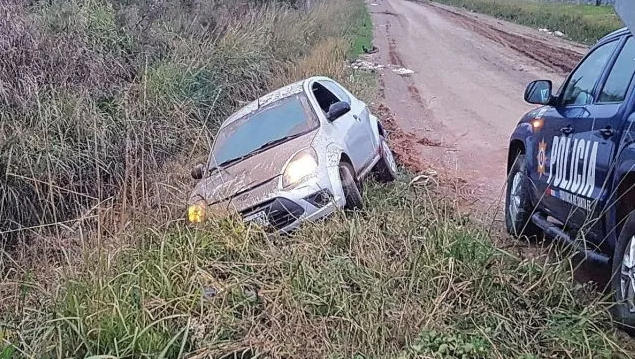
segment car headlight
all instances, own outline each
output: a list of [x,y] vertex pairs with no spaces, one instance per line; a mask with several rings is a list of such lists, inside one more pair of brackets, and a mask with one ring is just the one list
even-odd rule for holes
[[309,148],[297,153],[286,166],[283,176],[282,186],[285,188],[295,184],[314,173],[318,166],[317,154],[313,148]]
[[199,201],[195,203],[188,206],[187,215],[189,223],[199,223],[203,222],[206,218],[207,207],[207,203],[204,201]]

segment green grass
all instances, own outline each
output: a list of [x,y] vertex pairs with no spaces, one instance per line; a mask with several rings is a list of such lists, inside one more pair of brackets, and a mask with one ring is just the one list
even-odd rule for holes
[[364,53],[364,49],[371,50],[373,45],[372,41],[373,39],[373,24],[367,7],[362,3],[358,3],[358,8],[357,12],[358,14],[354,19],[353,25],[351,27],[348,34],[349,38],[352,38],[352,44],[351,49],[353,59],[354,58]]
[[566,4],[555,2],[516,0],[433,0],[437,2],[455,6],[463,7],[469,10],[490,15],[497,18],[537,28],[546,28],[552,31],[561,31],[570,39],[581,43],[590,44],[611,32],[624,26],[611,6],[599,6]]
[[39,283],[24,277],[25,297],[40,301],[38,307],[22,306],[12,325],[19,330],[4,340],[15,345],[20,356],[35,358],[78,357],[110,355],[120,358],[158,357],[177,358],[188,352],[213,357],[249,350],[268,357],[414,358],[419,357],[468,358],[519,358],[563,356],[619,358],[634,355],[619,343],[605,308],[588,288],[573,285],[568,261],[521,260],[496,248],[484,233],[456,215],[427,187],[409,186],[406,177],[390,187],[368,183],[365,198],[366,209],[357,213],[339,213],[325,222],[306,226],[293,236],[266,238],[258,230],[230,221],[212,222],[196,229],[177,223],[127,235],[122,245],[107,250],[83,252],[83,260],[70,271],[55,274],[58,287],[53,293],[42,292]]

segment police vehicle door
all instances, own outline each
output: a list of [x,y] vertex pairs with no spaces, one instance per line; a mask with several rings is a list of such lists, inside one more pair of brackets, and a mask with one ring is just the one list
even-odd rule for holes
[[[578,147],[590,144],[594,158],[588,158],[590,162],[585,185],[586,191],[581,193],[588,199],[581,203],[583,211],[575,211],[574,223],[585,223],[584,230],[589,232],[587,237],[594,238],[595,233],[605,233],[602,227],[604,225],[603,221],[594,221],[603,217],[607,208],[607,200],[610,195],[610,185],[615,165],[615,152],[619,145],[622,127],[625,118],[629,115],[626,111],[627,101],[625,99],[629,98],[632,80],[635,73],[635,40],[631,35],[622,37],[618,46],[619,52],[609,64],[608,69],[603,75],[597,90],[596,101],[589,108],[590,116],[584,132],[580,134]],[[597,155],[592,150],[597,146]],[[604,241],[603,237],[598,239]],[[590,179],[594,179],[593,184]]]
[[580,208],[588,208],[588,200],[594,194],[596,166],[602,143],[591,134],[594,120],[591,113],[598,85],[607,65],[613,57],[619,41],[612,41],[600,45],[590,52],[571,74],[561,89],[555,106],[542,108],[535,117],[543,119],[543,125],[534,130],[534,149],[536,156],[529,164],[534,163],[535,167],[529,169],[531,179],[536,186],[535,198],[541,209],[566,225],[577,226],[573,223],[574,213]]

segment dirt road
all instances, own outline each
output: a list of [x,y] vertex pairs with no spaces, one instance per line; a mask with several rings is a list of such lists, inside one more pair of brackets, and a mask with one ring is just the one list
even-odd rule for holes
[[504,187],[508,139],[519,118],[533,106],[524,103],[522,97],[527,83],[535,79],[552,79],[557,86],[562,82],[564,74],[573,67],[586,51],[584,47],[535,30],[457,9],[423,1],[387,0],[370,0],[369,5],[375,27],[375,44],[380,50],[371,56],[371,60],[387,67],[379,71],[384,99],[394,114],[397,123],[404,131],[412,133],[413,151],[419,152],[421,160],[435,169],[456,173],[457,178],[457,197],[477,204],[467,208],[477,208],[481,212],[493,205],[499,205]]

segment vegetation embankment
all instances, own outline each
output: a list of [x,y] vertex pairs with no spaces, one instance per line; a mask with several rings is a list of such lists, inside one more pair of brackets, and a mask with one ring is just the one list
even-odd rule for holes
[[0,5],[10,16],[0,18],[3,79],[0,166],[2,233],[13,245],[0,255],[0,358],[139,358],[220,357],[232,353],[277,357],[471,358],[630,357],[633,352],[620,342],[598,294],[590,288],[572,283],[570,261],[523,260],[494,247],[486,232],[459,216],[437,195],[432,181],[424,185],[404,172],[394,185],[366,184],[364,211],[338,214],[324,222],[308,225],[292,236],[266,237],[258,230],[230,220],[214,221],[196,230],[182,223],[182,204],[191,184],[187,178],[189,165],[206,154],[215,127],[233,109],[269,89],[312,74],[330,75],[360,93],[367,93],[372,78],[346,69],[344,60],[370,46],[372,24],[361,0],[325,0],[306,7],[304,3],[91,1]]
[[570,4],[557,2],[517,0],[432,0],[441,3],[461,7],[477,12],[493,16],[497,18],[537,28],[545,28],[551,31],[560,31],[571,40],[587,44],[591,44],[609,33],[622,27],[622,23],[611,6],[601,6]]

